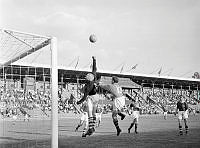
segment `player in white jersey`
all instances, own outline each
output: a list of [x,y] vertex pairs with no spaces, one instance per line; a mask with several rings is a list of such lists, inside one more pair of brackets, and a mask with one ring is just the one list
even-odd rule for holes
[[134,125],[135,127],[135,132],[137,135],[138,131],[137,132],[138,125],[139,113],[140,107],[138,98],[137,97],[134,103],[133,101],[130,105],[130,113],[128,114],[132,115],[133,119],[133,120],[129,128],[128,127],[128,132],[129,134],[131,129]]
[[99,104],[97,104],[96,115],[96,127],[99,127],[101,122],[101,118],[103,110]]
[[167,110],[165,106],[162,106],[164,118],[166,121],[167,117]]
[[113,122],[116,128],[117,132],[117,135],[118,137],[121,132],[121,130],[118,123],[117,115],[119,115],[121,118],[122,121],[125,117],[125,113],[124,115],[121,111],[122,109],[125,105],[125,96],[123,96],[122,88],[119,86],[118,81],[119,81],[118,77],[114,76],[112,78],[112,84],[104,85],[98,85],[104,90],[105,90],[112,95],[114,99],[113,102],[113,109],[112,114]]
[[80,121],[75,130],[76,131],[78,131],[79,127],[81,127],[84,123],[85,125],[83,129],[82,137],[86,137],[86,131],[88,127],[88,117],[87,108],[87,104],[88,103],[84,102],[81,107],[80,109],[82,113],[80,119]]

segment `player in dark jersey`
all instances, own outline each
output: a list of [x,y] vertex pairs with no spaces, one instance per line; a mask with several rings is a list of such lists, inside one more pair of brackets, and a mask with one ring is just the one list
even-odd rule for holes
[[97,82],[96,73],[97,69],[96,64],[96,58],[94,57],[92,57],[93,61],[92,73],[88,73],[86,76],[86,81],[87,81],[83,89],[84,95],[77,103],[78,104],[80,104],[86,100],[87,101],[88,111],[88,116],[89,126],[88,130],[85,135],[92,135],[95,131],[95,126],[96,118],[95,114],[96,110],[96,105],[99,100],[99,96],[95,95],[97,94]]
[[188,127],[187,123],[188,115],[188,105],[185,100],[184,96],[181,95],[179,98],[180,99],[177,103],[178,120],[179,126],[179,131],[180,135],[183,135],[183,133],[181,121],[183,118],[185,125],[185,131],[187,135],[188,131]]

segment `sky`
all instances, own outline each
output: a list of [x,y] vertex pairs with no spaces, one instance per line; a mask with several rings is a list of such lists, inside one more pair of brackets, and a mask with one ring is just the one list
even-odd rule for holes
[[[157,74],[161,68],[161,75],[166,75],[189,78],[196,72],[200,72],[200,18],[200,0],[0,0],[0,28],[12,29],[20,31],[44,35],[45,36],[55,36],[58,40],[58,65],[75,67],[77,59],[79,58],[77,69],[88,67],[92,60],[92,56],[96,56],[98,69],[114,71],[121,71],[123,66],[122,73],[127,71],[135,73],[152,74]],[[48,61],[49,57],[45,50],[41,52],[35,53],[34,62],[43,62]],[[88,39],[91,34],[95,34],[97,41],[91,44]],[[137,64],[136,69],[132,70],[130,68]]]

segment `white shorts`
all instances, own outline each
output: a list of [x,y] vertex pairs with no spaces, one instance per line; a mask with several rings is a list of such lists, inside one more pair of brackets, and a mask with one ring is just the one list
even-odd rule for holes
[[28,114],[25,114],[25,119],[29,119],[29,118]]
[[138,120],[139,118],[139,111],[133,111],[132,116],[134,117],[132,118]]
[[95,95],[87,96],[87,101],[89,101],[89,100],[93,102],[91,103],[95,103],[98,102],[101,98],[99,97],[101,96],[97,94]]
[[88,122],[88,113],[87,112],[83,112],[81,116],[80,120],[87,122]]
[[17,115],[13,115],[13,119],[16,120],[17,120]]
[[93,106],[95,106],[100,99],[99,95],[94,95],[90,96],[87,96],[87,103],[89,115],[90,117],[93,112]]
[[165,117],[167,114],[167,112],[162,113],[164,114]]
[[188,117],[188,111],[178,111],[178,119],[180,120],[189,118]]
[[114,108],[112,109],[116,109],[121,110],[125,105],[125,97],[123,96],[121,97],[115,98],[114,101]]

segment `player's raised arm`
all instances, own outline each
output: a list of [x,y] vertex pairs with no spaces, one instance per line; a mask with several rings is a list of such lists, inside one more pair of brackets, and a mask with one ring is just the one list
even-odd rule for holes
[[92,66],[92,72],[94,75],[94,80],[95,82],[97,78],[96,77],[97,73],[96,75],[97,70],[96,59],[96,57],[94,56],[92,56],[93,63]]

